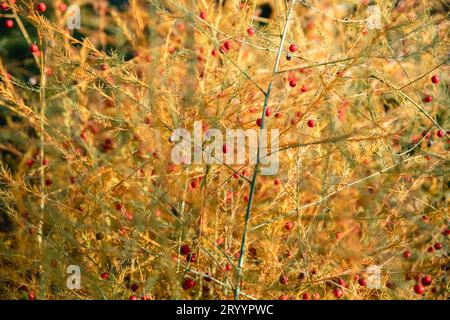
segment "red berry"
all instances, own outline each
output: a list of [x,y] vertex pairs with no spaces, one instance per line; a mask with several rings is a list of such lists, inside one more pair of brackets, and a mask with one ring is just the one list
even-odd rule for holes
[[427,249],[427,251],[431,253],[431,252],[435,251],[434,250],[433,246],[429,246]]
[[280,185],[281,184],[281,180],[277,178],[274,180],[274,184],[276,185]]
[[31,53],[35,53],[39,52],[39,48],[36,44],[32,44],[30,47],[30,51]]
[[433,99],[434,98],[430,95],[425,95],[424,99],[425,100],[423,101],[428,103],[432,101]]
[[135,283],[133,283],[130,288],[131,290],[131,291],[135,292],[139,289],[139,285]]
[[442,130],[438,130],[437,133],[437,137],[442,138],[444,135],[444,131]]
[[367,284],[367,279],[363,278],[360,278],[358,281],[358,283],[362,286],[366,286]]
[[39,12],[43,13],[45,12],[47,8],[45,3],[41,2],[37,4],[36,8]]
[[414,292],[421,295],[423,294],[425,290],[424,286],[420,284],[416,284],[414,287]]
[[431,79],[431,82],[435,84],[438,84],[440,81],[440,77],[437,75],[433,75]]
[[186,261],[189,262],[193,263],[197,262],[197,258],[196,254],[192,253],[190,255],[189,253],[186,257]]
[[109,274],[106,272],[102,273],[100,276],[101,278],[106,280],[107,279],[109,278]]
[[148,295],[143,295],[142,297],[141,295],[141,300],[151,300],[151,297]]
[[427,276],[424,276],[421,280],[422,285],[425,286],[429,286],[432,282],[432,280],[430,276],[429,275],[425,275]]
[[46,178],[44,182],[46,186],[50,186],[52,184],[52,180],[50,178]]
[[342,297],[344,293],[342,289],[340,288],[335,288],[333,291],[333,293],[336,298],[340,298]]
[[315,294],[314,292],[313,299],[316,300],[320,300],[320,294],[316,292]]
[[411,251],[407,250],[403,252],[403,257],[406,259],[410,259],[412,255]]
[[106,64],[102,64],[101,66],[101,70],[104,71],[108,70],[108,65]]
[[185,244],[181,246],[180,249],[180,253],[183,255],[187,255],[191,253],[191,247],[190,249],[189,245]]
[[5,27],[9,29],[13,28],[14,26],[14,21],[11,19],[7,19],[5,22]]
[[35,300],[36,298],[34,292],[30,291],[28,294],[28,299],[31,300]]
[[434,247],[436,250],[440,250],[442,248],[442,244],[438,242],[437,241],[434,245]]
[[340,278],[338,280],[338,284],[341,286],[346,287],[346,283],[344,279]]
[[131,295],[129,298],[129,300],[138,300],[138,299],[135,295]]
[[59,6],[59,10],[62,12],[65,12],[67,9],[67,5],[65,3],[61,3]]
[[307,123],[308,127],[313,128],[315,125],[315,121],[312,119],[308,120]]
[[190,184],[193,189],[196,189],[199,185],[199,181],[197,179],[193,179]]
[[256,123],[260,128],[262,124],[262,118],[258,118],[256,121]]
[[193,288],[195,285],[195,281],[189,278],[184,280],[182,286],[184,290],[187,290]]
[[303,300],[310,300],[311,297],[309,293],[307,292],[302,295]]
[[225,265],[225,271],[229,271],[232,270],[232,265],[228,263]]
[[228,40],[224,42],[223,46],[226,50],[230,50],[232,46],[232,42],[229,40]]
[[289,231],[291,231],[293,228],[293,223],[291,222],[286,222],[284,226],[285,229]]
[[275,115],[276,118],[278,119],[282,117],[282,113],[280,112],[276,112]]
[[279,282],[282,284],[287,284],[288,282],[288,277],[284,275],[281,275],[279,279]]
[[294,79],[290,79],[292,80],[289,80],[289,86],[291,87],[295,87],[297,83],[298,82]]
[[295,44],[291,44],[289,47],[289,51],[292,52],[296,52],[298,48],[297,47]]
[[302,85],[301,89],[300,87],[301,92],[304,92],[302,93],[307,92],[308,89],[306,85]]
[[202,11],[200,11],[199,15],[201,19],[206,20],[206,13],[203,9]]
[[219,50],[214,49],[211,51],[211,55],[213,56],[217,56],[219,52],[217,51]]
[[280,295],[278,299],[279,300],[287,300],[290,298],[286,295]]
[[255,34],[255,30],[251,27],[250,26],[247,30],[247,32],[249,36],[253,36]]
[[7,11],[9,8],[8,4],[6,2],[2,2],[1,4],[0,2],[0,9],[4,10],[2,11]]
[[226,144],[224,144],[222,148],[222,150],[224,154],[228,153],[229,149],[228,145]]
[[271,117],[270,116],[272,112],[271,108],[267,108],[265,112],[265,114],[267,117]]

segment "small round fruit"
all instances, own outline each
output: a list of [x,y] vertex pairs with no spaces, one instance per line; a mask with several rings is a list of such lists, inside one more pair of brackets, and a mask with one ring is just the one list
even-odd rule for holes
[[138,300],[138,299],[135,295],[131,295],[129,298],[129,300]]
[[192,289],[195,285],[195,281],[192,279],[188,278],[184,280],[182,286],[184,290],[187,290]]
[[30,291],[28,294],[28,300],[35,300],[36,299],[35,295],[33,291]]
[[302,296],[303,300],[310,300],[311,298],[310,294],[307,292],[305,292]]
[[291,87],[295,87],[297,85],[297,81],[295,79],[291,79],[290,81],[289,79],[289,86]]
[[347,285],[344,279],[340,278],[339,277],[338,281],[337,281],[340,286],[346,287]]
[[287,276],[285,275],[281,275],[279,279],[279,282],[284,285],[288,283],[288,281],[289,281]]
[[5,22],[5,27],[9,29],[13,28],[14,26],[14,21],[11,19],[7,19]]
[[424,286],[420,284],[416,284],[414,287],[414,292],[417,294],[421,295],[423,294],[425,290]]
[[5,2],[1,2],[0,5],[0,9],[4,11],[7,11],[9,8],[8,4]]
[[280,295],[278,299],[279,300],[287,300],[290,298],[286,295]]
[[410,259],[412,255],[411,251],[407,250],[403,252],[403,257],[406,259]]
[[313,128],[315,125],[315,121],[312,119],[308,120],[307,123],[308,127]]
[[428,103],[432,102],[433,98],[431,95],[425,95],[424,100],[424,102]]
[[190,249],[189,245],[185,244],[181,246],[180,249],[180,253],[183,255],[187,255],[191,253],[191,247]]
[[333,294],[336,298],[340,298],[342,297],[344,293],[342,289],[340,288],[336,288],[333,290]]
[[202,20],[206,20],[206,13],[203,9],[201,12],[200,10],[199,16]]
[[47,8],[45,3],[41,2],[39,3],[38,3],[36,7],[37,11],[42,12],[40,13],[44,13],[45,12]]
[[284,226],[285,229],[289,231],[291,231],[293,229],[293,225],[294,226],[292,222],[286,222]]
[[258,118],[256,121],[256,123],[260,128],[262,125],[262,118]]
[[289,47],[289,51],[292,52],[296,52],[298,49],[296,45],[295,44],[291,44]]
[[193,179],[190,184],[190,186],[194,189],[196,189],[199,185],[199,181],[197,179]]
[[437,75],[433,75],[431,78],[431,82],[435,84],[438,84],[440,81],[440,77]]
[[250,26],[247,30],[247,32],[249,36],[253,36],[255,34],[255,30],[251,27]]
[[197,261],[197,255],[193,253],[189,254],[186,257],[186,261],[192,263],[198,262]]
[[437,241],[434,245],[434,247],[437,251],[438,250],[442,249],[442,243],[438,242]]
[[135,283],[133,283],[130,288],[131,290],[131,291],[135,292],[139,289],[139,285]]
[[106,272],[102,273],[100,276],[101,278],[106,280],[107,279],[109,278],[109,274]]
[[358,281],[358,283],[362,286],[366,286],[367,284],[367,279],[363,278],[360,278]]
[[31,53],[35,53],[39,52],[39,48],[36,44],[32,44],[30,47],[30,51]]
[[232,42],[230,40],[226,40],[228,41],[225,41],[223,45],[226,50],[230,50],[232,46]]
[[438,130],[436,135],[438,136],[436,137],[442,138],[444,135],[444,131],[442,130]]
[[430,276],[429,275],[425,275],[427,276],[424,276],[421,280],[422,285],[425,286],[429,286],[432,282],[432,280]]
[[224,154],[228,153],[229,152],[229,148],[227,144],[225,144],[222,146],[222,150]]

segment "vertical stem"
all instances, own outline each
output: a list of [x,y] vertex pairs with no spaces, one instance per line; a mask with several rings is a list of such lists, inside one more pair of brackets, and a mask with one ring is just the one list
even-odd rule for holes
[[260,164],[261,133],[265,125],[265,116],[273,84],[273,78],[278,71],[280,58],[283,50],[283,46],[286,36],[290,19],[296,0],[293,0],[287,14],[286,21],[283,32],[281,36],[280,44],[278,50],[272,76],[272,79],[269,84],[265,94],[265,99],[262,113],[260,130],[258,140],[258,144],[257,157],[252,179],[250,186],[250,190],[248,203],[246,211],[243,234],[241,242],[240,253],[237,269],[236,284],[234,296],[234,300],[239,300],[243,270],[243,266],[245,258],[245,250],[246,246],[248,229],[251,216],[251,210],[256,186],[256,182]]
[[43,227],[45,215],[45,168],[44,164],[45,152],[45,139],[44,135],[45,131],[44,125],[44,121],[46,109],[45,92],[46,81],[45,66],[45,54],[42,35],[39,31],[38,36],[39,36],[40,58],[40,116],[41,120],[40,127],[40,177],[41,191],[40,208],[41,212],[39,221],[38,234],[38,242],[40,255],[41,259],[40,268],[40,295],[45,298],[45,283],[43,273],[42,259],[43,255],[43,243],[42,239],[43,233]]

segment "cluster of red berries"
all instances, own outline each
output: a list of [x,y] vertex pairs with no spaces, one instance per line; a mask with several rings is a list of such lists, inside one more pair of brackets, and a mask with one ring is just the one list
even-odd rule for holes
[[[433,75],[431,78],[431,82],[434,84],[439,84],[440,80],[440,77],[437,75]],[[428,103],[432,102],[433,98],[431,95],[427,94],[426,94],[423,99],[424,102]]]

